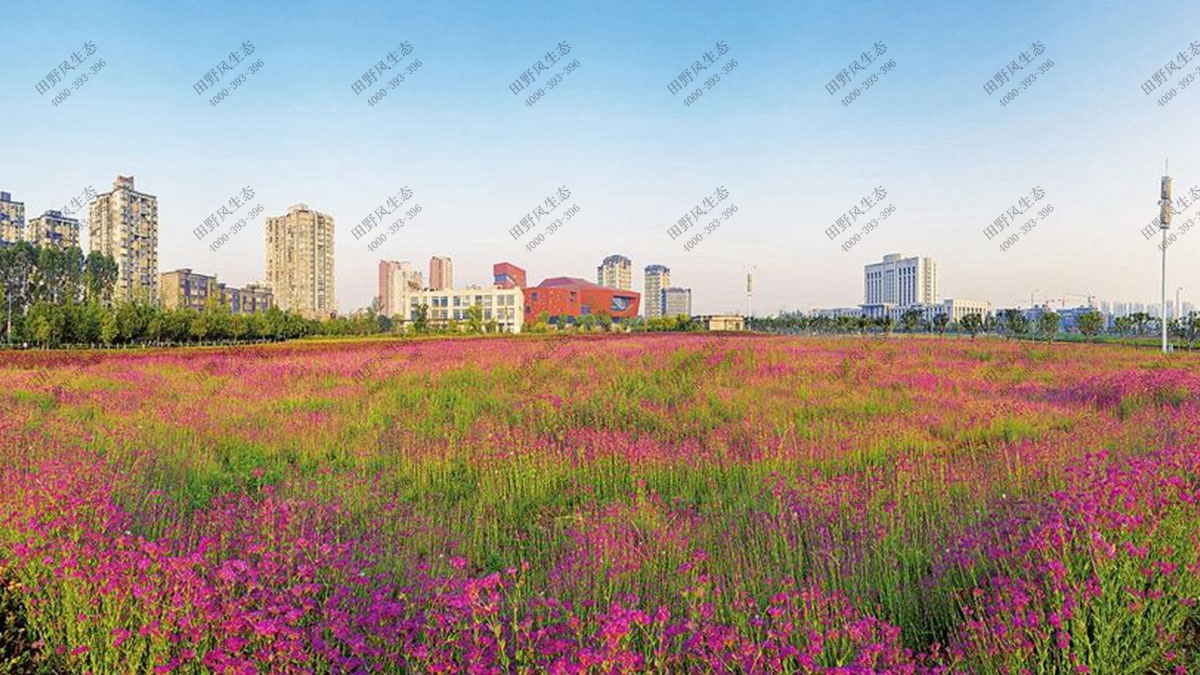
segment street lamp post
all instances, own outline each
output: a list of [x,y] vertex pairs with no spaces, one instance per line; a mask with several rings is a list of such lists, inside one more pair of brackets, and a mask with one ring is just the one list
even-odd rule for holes
[[746,288],[747,300],[747,318],[752,320],[753,316],[752,293],[753,295],[753,274],[756,270],[756,266],[750,266],[748,269],[746,278],[747,282]]
[[1160,203],[1160,226],[1162,233],[1161,309],[1160,320],[1161,325],[1162,351],[1165,355],[1168,351],[1166,297],[1166,254],[1168,245],[1167,238],[1167,231],[1170,227],[1172,212],[1171,202],[1173,197],[1173,179],[1168,175],[1164,175],[1161,180]]

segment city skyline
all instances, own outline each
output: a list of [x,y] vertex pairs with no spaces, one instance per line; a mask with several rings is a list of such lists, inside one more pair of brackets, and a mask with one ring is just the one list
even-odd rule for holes
[[[885,252],[881,261],[868,262],[864,265],[865,283],[861,303],[848,302],[760,311],[756,316],[767,316],[782,311],[802,311],[808,313],[842,313],[861,306],[880,304],[875,298],[893,297],[893,301],[883,300],[902,307],[909,304],[938,305],[944,300],[961,300],[961,295],[941,293],[938,261],[928,256]],[[88,230],[93,217],[80,221],[56,209],[47,209],[40,215],[29,218],[27,206],[8,191],[1,191],[0,201],[5,229],[0,230],[0,243],[15,235],[17,241],[28,241],[34,245],[64,247],[74,245],[86,252],[93,249]],[[1059,293],[1038,288],[1031,293],[1029,302],[996,303],[989,299],[981,301],[994,308],[1008,307],[1051,308],[1056,300],[1061,308],[1091,306],[1112,317],[1141,312],[1158,317],[1161,303],[1141,300],[1098,299],[1096,295],[1065,291]],[[498,281],[472,281],[456,286],[453,279],[453,255],[431,255],[429,259],[429,282],[425,285],[420,272],[408,270],[422,290],[456,290],[488,287]],[[112,209],[103,205],[114,195],[128,192],[153,205],[151,230],[155,233],[152,256],[157,254],[157,196],[133,190],[135,176],[118,175],[108,193],[101,193],[81,206],[91,214],[104,214]],[[603,287],[606,275],[614,283],[613,287],[631,291],[636,283],[633,269],[636,263],[620,253],[606,255],[597,268],[598,283]],[[878,277],[872,282],[872,274],[879,275],[897,264],[910,266],[914,273],[932,275],[919,283],[920,288],[909,288],[907,297],[901,289],[884,290]],[[646,302],[653,286],[661,292],[668,289],[670,274],[669,266],[653,263],[642,268],[643,317],[657,316],[650,309],[654,302]],[[381,258],[375,262],[381,267],[375,288],[378,292],[364,304],[349,308],[335,307],[336,312],[343,315],[368,306],[377,298],[385,310],[390,305],[383,280],[385,266],[402,264]],[[300,203],[290,205],[283,216],[266,216],[267,221],[283,219],[295,211],[307,211],[330,221],[336,239],[336,220],[333,216]],[[151,297],[160,299],[161,276],[191,268],[152,269]],[[267,262],[262,275],[244,283],[250,290],[268,282]],[[1193,302],[1181,298],[1179,303],[1184,315],[1196,307]],[[1168,315],[1175,318],[1179,317],[1174,300],[1167,300]],[[687,291],[687,306],[691,308],[691,288],[672,287],[676,291]],[[652,277],[660,274],[666,283],[656,283]],[[1086,298],[1088,303],[1068,302],[1068,297],[1077,300]],[[303,314],[320,315],[309,309],[300,309]],[[740,309],[730,309],[729,314],[741,313]],[[661,297],[658,304],[665,305],[667,298]],[[920,272],[930,267],[932,272]]]
[[[302,201],[335,216],[339,270],[335,292],[342,313],[367,305],[374,295],[376,262],[438,251],[454,257],[466,283],[488,284],[488,265],[509,259],[537,279],[564,273],[588,279],[598,257],[617,250],[640,266],[661,262],[691,281],[698,313],[745,311],[744,267],[756,265],[755,314],[854,303],[860,265],[891,251],[913,251],[942,261],[944,286],[1000,306],[1024,303],[1035,288],[1149,302],[1157,296],[1157,249],[1138,231],[1156,215],[1157,181],[1169,156],[1178,192],[1200,184],[1200,141],[1187,134],[1196,106],[1189,89],[1163,108],[1140,86],[1167,61],[1192,46],[1200,9],[1186,2],[1165,2],[1151,15],[1140,8],[1020,2],[1010,6],[1013,25],[1001,30],[989,11],[942,2],[926,4],[920,21],[886,3],[759,8],[737,13],[715,3],[701,3],[688,17],[628,2],[605,8],[533,3],[500,14],[474,2],[448,13],[442,8],[301,5],[305,19],[222,1],[203,11],[128,2],[103,8],[67,1],[51,22],[19,3],[7,18],[26,27],[0,48],[19,91],[4,111],[5,126],[24,133],[6,139],[6,172],[0,187],[26,205],[26,220],[65,203],[89,184],[103,190],[114,175],[133,175],[160,203],[159,269],[202,268],[237,286],[262,278],[263,237],[241,234],[237,244],[210,252],[189,235],[230,193],[252,184],[269,215]],[[538,249],[527,252],[507,231],[548,194],[566,184],[583,211]],[[508,89],[515,76],[561,41],[583,65],[554,93],[530,108]],[[90,40],[108,65],[77,93],[56,108],[35,87],[65,52]],[[684,66],[722,40],[741,65],[695,105],[685,107],[666,87]],[[982,87],[986,79],[1036,41],[1057,64],[1035,87],[1005,108]],[[690,252],[665,234],[683,213],[718,186],[727,188],[739,214]],[[398,92],[371,108],[350,86],[402,40],[424,64]],[[403,185],[411,188],[424,213],[373,253],[350,230]],[[1004,253],[982,233],[1008,206],[1038,186],[1057,214]],[[845,108],[824,86],[849,62],[878,41],[898,66],[854,104]],[[897,213],[848,253],[824,233],[850,206],[883,185]],[[214,108],[193,86],[216,62],[245,42],[266,65],[249,83]],[[1167,285],[1200,289],[1200,271],[1184,263],[1200,246],[1191,234],[1171,247]],[[558,129],[564,151],[546,157],[524,146],[547,128]],[[72,161],[49,160],[48,139]],[[547,14],[566,22],[530,31]],[[362,38],[366,28],[386,28],[387,38]],[[404,147],[399,163],[380,147]]]

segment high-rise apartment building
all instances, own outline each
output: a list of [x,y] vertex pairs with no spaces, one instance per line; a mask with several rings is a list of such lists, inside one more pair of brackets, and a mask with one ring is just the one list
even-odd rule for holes
[[625,290],[632,290],[632,263],[630,259],[617,253],[606,257],[597,269],[597,283],[601,286]]
[[12,244],[25,240],[25,206],[23,202],[13,201],[9,192],[0,192],[0,243]]
[[864,267],[864,305],[889,305],[906,306],[918,304],[936,304],[939,292],[937,262],[928,257],[906,257],[902,254],[887,254],[882,262],[869,264]]
[[381,305],[381,313],[385,316],[407,315],[407,307],[406,300],[410,294],[423,288],[422,276],[420,272],[415,271],[410,263],[406,261],[395,261],[381,260],[379,264],[379,294]]
[[26,241],[40,247],[64,249],[74,247],[80,247],[79,235],[80,225],[79,221],[56,210],[49,210],[40,215],[29,220],[26,229]]
[[433,290],[443,290],[453,288],[453,271],[452,262],[449,257],[434,256],[430,260],[430,270],[429,274],[430,278],[429,288]]
[[118,272],[114,298],[126,300],[140,299],[152,303],[157,303],[157,291],[159,282],[157,253],[158,237],[158,207],[157,196],[135,191],[134,176],[118,176],[111,191],[99,194],[90,206],[88,222],[89,226],[89,249],[111,256],[116,261]]
[[289,206],[287,215],[268,217],[266,221],[266,260],[267,280],[277,306],[286,311],[293,311],[313,320],[327,318],[336,314],[334,239],[335,220],[331,215],[311,209],[305,203]]
[[691,289],[675,287],[663,288],[662,294],[663,300],[663,309],[665,317],[673,317],[683,315],[691,317]]
[[647,319],[663,317],[664,309],[663,290],[670,285],[670,269],[663,265],[653,264],[646,267],[644,271],[644,315]]
[[377,297],[380,303],[380,312],[386,316],[389,315],[388,309],[392,303],[390,292],[390,282],[391,276],[394,272],[402,263],[398,261],[386,260],[380,260],[378,264],[377,279],[378,292]]

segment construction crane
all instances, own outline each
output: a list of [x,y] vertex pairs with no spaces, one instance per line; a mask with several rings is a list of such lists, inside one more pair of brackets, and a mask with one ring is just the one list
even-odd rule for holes
[[1063,297],[1060,301],[1063,308],[1065,308],[1066,304],[1065,300],[1067,296],[1073,297],[1086,298],[1088,303],[1087,307],[1095,308],[1094,295],[1090,293],[1086,294],[1075,293],[1069,292],[1065,292]]

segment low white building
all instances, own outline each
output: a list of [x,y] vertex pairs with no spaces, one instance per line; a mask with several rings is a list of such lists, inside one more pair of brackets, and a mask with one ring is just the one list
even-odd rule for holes
[[952,322],[958,322],[967,315],[976,314],[983,320],[991,313],[991,304],[985,301],[958,299],[946,299],[940,304],[931,306],[932,312],[927,312],[925,316],[931,320],[934,314],[947,314]]
[[451,321],[463,322],[468,319],[468,310],[475,305],[481,307],[483,322],[496,321],[501,331],[516,333],[521,332],[524,315],[524,292],[521,288],[478,287],[462,289],[444,289],[440,290],[424,289],[417,290],[401,287],[393,297],[396,318],[409,325],[417,318],[419,308],[423,305],[428,306],[427,319],[430,325],[436,326]]
[[706,330],[715,331],[741,331],[745,329],[744,318],[738,315],[700,315],[692,317],[692,320],[705,326]]
[[831,318],[836,318],[842,316],[848,316],[857,318],[863,314],[863,310],[859,307],[843,307],[841,308],[814,308],[811,312],[811,316],[821,316]]
[[881,319],[888,316],[892,317],[893,321],[897,321],[904,308],[894,303],[864,303],[858,307],[858,314],[871,319]]
[[991,311],[990,303],[983,301],[956,299],[946,299],[939,303],[922,303],[906,305],[900,305],[889,303],[865,304],[860,306],[862,314],[870,318],[875,319],[890,316],[895,323],[900,323],[905,313],[914,309],[920,311],[923,319],[931,323],[939,314],[945,314],[949,316],[951,322],[957,322],[969,314],[978,314],[982,320],[987,317]]

